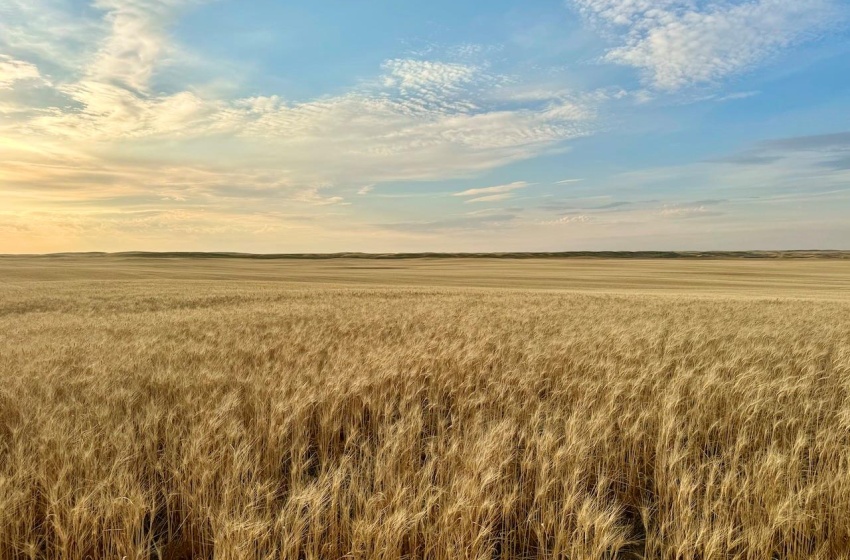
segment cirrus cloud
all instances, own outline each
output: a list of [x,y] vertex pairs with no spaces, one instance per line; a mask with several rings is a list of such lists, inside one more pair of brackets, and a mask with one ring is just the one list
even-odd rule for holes
[[487,195],[507,193],[528,187],[529,183],[522,181],[507,184],[480,188],[474,188],[455,193],[454,196],[472,196]]

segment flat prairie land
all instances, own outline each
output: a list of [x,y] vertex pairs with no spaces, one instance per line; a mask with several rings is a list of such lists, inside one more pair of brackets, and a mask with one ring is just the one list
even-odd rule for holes
[[165,258],[94,256],[0,257],[0,559],[436,559],[850,559],[850,260],[802,259],[307,259]]
[[510,258],[278,258],[164,258],[151,255],[144,258],[118,255],[17,257],[0,255],[0,285],[10,288],[23,287],[35,282],[72,282],[103,283],[107,281],[154,281],[156,286],[186,286],[188,281],[214,282],[219,286],[234,282],[249,290],[261,283],[273,283],[278,288],[297,286],[303,288],[331,287],[404,286],[427,288],[489,288],[647,294],[673,294],[850,299],[850,253],[844,252],[834,258],[690,259]]

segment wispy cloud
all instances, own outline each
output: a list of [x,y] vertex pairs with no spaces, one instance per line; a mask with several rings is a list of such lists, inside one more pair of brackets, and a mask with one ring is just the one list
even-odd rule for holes
[[506,200],[510,199],[513,195],[509,193],[504,193],[502,194],[496,194],[478,197],[467,200],[466,203],[475,203],[494,202]]
[[13,84],[19,81],[30,80],[38,80],[42,78],[37,67],[33,64],[18,60],[6,55],[0,55],[0,90],[11,88]]
[[103,22],[83,16],[80,10],[67,9],[69,3],[53,0],[4,0],[0,9],[0,49],[20,58],[34,58],[39,63],[44,62],[56,70],[77,71],[83,66],[85,58],[97,48],[93,42],[103,34]]
[[595,210],[609,210],[624,207],[630,206],[634,203],[626,201],[618,201],[609,203],[599,206],[592,208]]
[[[699,227],[711,238],[718,231],[730,231],[734,228],[766,229],[772,223],[782,223],[784,230],[802,235],[812,223],[812,212],[816,213],[818,226],[837,236],[839,231],[845,230],[846,214],[850,204],[850,168],[843,165],[842,158],[850,157],[850,136],[846,133],[829,134],[778,139],[759,143],[749,149],[719,159],[677,166],[653,168],[619,174],[607,179],[623,192],[633,193],[649,189],[665,193],[661,201],[647,201],[615,208],[608,204],[596,210],[583,208],[576,211],[602,217],[607,216],[621,223],[629,222],[638,232],[645,224],[683,219],[694,219],[693,229]],[[783,243],[795,246],[790,235],[780,237]],[[563,206],[552,205],[548,210],[558,212]]]
[[321,193],[322,189],[319,187],[312,187],[310,188],[296,193],[293,198],[298,201],[308,203],[313,205],[322,206],[341,204],[345,204],[344,198],[340,196],[323,196]]
[[850,151],[850,132],[840,132],[828,134],[801,136],[772,140],[761,143],[758,149],[762,150],[797,151],[816,151],[827,150]]
[[170,48],[171,44],[165,32],[167,26],[176,16],[177,9],[194,2],[190,0],[96,0],[94,6],[106,12],[105,20],[110,28],[110,32],[100,46],[94,60],[87,70],[86,79],[101,83],[121,86],[139,92],[147,92],[150,80],[157,65]]
[[797,161],[801,168],[809,168],[813,165],[822,168],[841,170],[847,169],[847,162],[850,157],[850,132],[841,132],[837,133],[804,136],[776,139],[762,142],[749,149],[720,158],[711,161],[721,163],[734,164],[744,166],[770,166],[774,164],[781,165],[790,161]]
[[582,224],[593,222],[593,217],[585,214],[578,214],[576,215],[566,215],[550,220],[545,220],[541,221],[541,224],[546,225],[557,225]]
[[455,193],[454,196],[466,197],[470,196],[489,195],[505,193],[526,188],[530,184],[524,181],[520,181],[507,184],[480,188],[474,188]]
[[790,46],[817,38],[826,30],[846,19],[848,10],[837,0],[752,0],[741,2],[729,0],[710,0],[703,2],[688,0],[570,0],[587,16],[623,32],[623,44],[608,51],[604,60],[639,68],[648,83],[661,90],[675,90],[695,84],[715,82],[754,67],[777,52]]
[[470,215],[427,221],[396,222],[376,225],[381,229],[412,234],[432,234],[452,232],[464,232],[477,231],[483,228],[490,230],[497,228],[502,228],[510,226],[515,223],[518,217],[516,213],[504,212],[481,215]]
[[732,101],[746,99],[760,95],[762,93],[759,91],[744,91],[742,92],[736,92],[720,96],[714,99],[715,101],[720,102]]
[[709,209],[715,204],[707,203],[698,203],[691,203],[664,205],[658,213],[661,217],[672,218],[710,217],[723,215],[720,211]]

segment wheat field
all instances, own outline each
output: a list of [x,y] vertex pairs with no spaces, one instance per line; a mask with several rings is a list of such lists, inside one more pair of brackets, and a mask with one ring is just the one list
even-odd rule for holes
[[242,262],[229,260],[2,257],[0,261],[0,559],[387,559],[812,559],[850,558],[850,261],[424,261]]

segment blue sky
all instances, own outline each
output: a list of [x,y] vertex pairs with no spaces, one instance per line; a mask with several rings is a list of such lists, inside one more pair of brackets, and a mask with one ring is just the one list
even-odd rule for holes
[[369,251],[441,251],[850,248],[850,7],[845,0],[558,0],[469,2],[154,0],[4,0],[0,7],[0,252],[160,250],[227,250],[257,252]]

